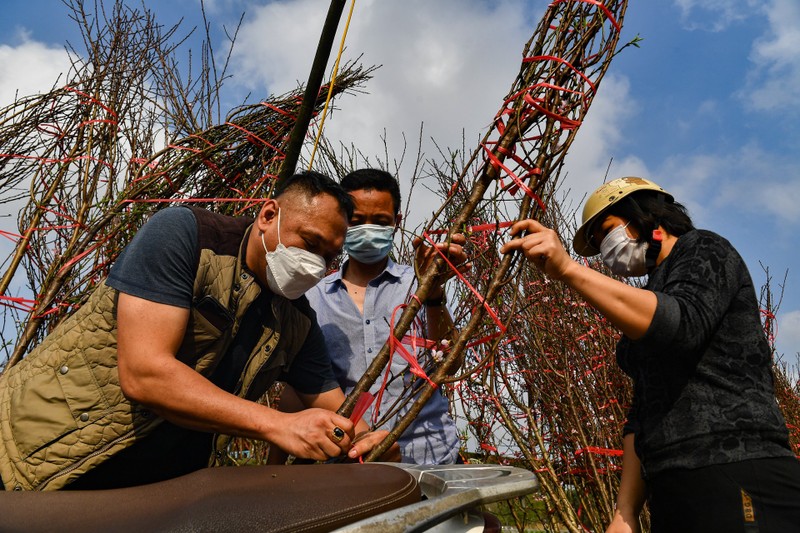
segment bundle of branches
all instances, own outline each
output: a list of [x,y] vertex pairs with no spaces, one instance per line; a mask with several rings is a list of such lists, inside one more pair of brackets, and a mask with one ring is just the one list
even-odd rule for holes
[[[284,147],[302,98],[300,90],[232,110],[223,124],[212,125],[225,68],[218,72],[210,48],[205,46],[201,74],[182,83],[173,41],[177,27],[164,32],[149,11],[132,10],[118,1],[109,14],[95,3],[97,15],[88,15],[81,0],[68,3],[81,29],[87,54],[85,58],[72,49],[72,66],[66,85],[43,95],[22,98],[0,111],[0,176],[0,197],[12,212],[19,208],[17,232],[3,232],[15,242],[4,266],[0,290],[4,311],[3,343],[10,367],[88,296],[135,232],[154,211],[177,202],[196,202],[225,213],[251,212],[254,204],[268,195],[282,162]],[[368,79],[370,71],[348,64],[338,76],[335,94],[357,87]],[[322,107],[328,88],[324,86],[314,108]]]
[[[617,0],[604,3],[589,1],[555,1],[549,7],[535,33],[524,49],[521,69],[490,130],[449,188],[444,205],[433,217],[423,232],[425,238],[433,241],[436,228],[448,228],[441,233],[448,239],[456,232],[471,234],[495,230],[511,221],[541,215],[546,201],[545,184],[557,176],[569,148],[617,49],[626,1]],[[483,344],[489,347],[475,367],[485,366],[493,360],[510,323],[518,319],[515,305],[499,307],[497,303],[517,301],[517,284],[512,283],[515,257],[510,255],[501,260],[486,276],[463,282],[470,290],[456,306],[469,312],[460,333],[449,348],[445,360],[433,370],[430,380],[417,380],[408,393],[418,393],[413,405],[394,428],[384,443],[373,450],[368,459],[375,460],[406,429],[425,403],[437,391],[435,386],[450,380],[447,373],[458,366],[468,348]],[[439,256],[434,269],[418,274],[418,288],[414,297],[409,300],[394,328],[394,339],[403,339],[439,273],[452,266]],[[348,398],[340,412],[348,415],[360,394],[368,389],[381,373],[394,349],[394,342],[387,342]],[[468,368],[457,380],[473,374],[476,368]],[[496,238],[486,243],[487,248],[497,247]]]
[[800,381],[797,380],[797,368],[792,369],[783,362],[777,361],[774,368],[776,398],[786,421],[789,432],[790,445],[794,453],[800,458]]
[[800,381],[798,377],[798,369],[796,365],[790,365],[781,359],[781,354],[776,353],[775,347],[777,315],[781,305],[786,278],[778,286],[777,295],[773,288],[773,280],[769,270],[762,265],[766,278],[765,284],[761,287],[760,298],[760,305],[765,333],[772,349],[774,361],[773,372],[775,383],[776,398],[786,421],[789,432],[790,445],[795,454],[800,458]]
[[[467,366],[476,369],[468,378],[453,384],[457,416],[468,430],[465,439],[468,448],[477,450],[471,459],[486,462],[509,462],[537,473],[542,491],[529,500],[529,508],[513,507],[512,514],[520,530],[534,525],[547,531],[603,531],[614,508],[621,460],[620,437],[631,393],[629,381],[617,367],[614,354],[618,333],[606,320],[565,285],[550,281],[535,268],[521,268],[513,278],[514,292],[512,298],[495,300],[497,312],[515,319],[509,322],[505,338],[475,346],[467,356]],[[487,249],[474,269],[476,277],[499,267],[501,260],[494,245],[486,246],[487,235],[474,235],[473,246]],[[562,235],[568,234],[566,221],[553,200],[541,221]]]
[[[621,431],[632,394],[630,381],[616,366],[615,351],[618,332],[564,284],[549,282],[537,269],[527,268],[520,271],[514,282],[518,285],[516,309],[519,319],[509,324],[506,338],[496,346],[491,365],[482,367],[467,379],[454,384],[455,412],[467,429],[466,445],[478,451],[471,458],[486,462],[507,462],[536,471],[543,491],[528,500],[528,506],[514,506],[510,512],[520,530],[534,526],[553,532],[603,531],[612,513],[621,469]],[[800,397],[787,366],[777,361],[774,368],[776,395],[788,425],[792,450],[799,451]],[[761,304],[767,336],[774,341],[774,316],[777,311],[768,276],[761,294]],[[573,234],[555,202],[551,202],[543,222],[563,235]],[[483,255],[475,274],[497,268],[500,260],[490,246],[490,252]],[[475,365],[486,357],[487,346],[476,346],[466,361]],[[475,246],[485,247],[485,236],[475,236]],[[600,261],[587,265],[609,274]],[[497,302],[499,310],[513,302]]]

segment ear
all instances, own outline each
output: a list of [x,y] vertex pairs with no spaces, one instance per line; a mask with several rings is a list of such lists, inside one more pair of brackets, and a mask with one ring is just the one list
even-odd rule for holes
[[403,217],[401,213],[397,213],[395,219],[395,226],[400,227]]
[[259,212],[255,222],[256,227],[260,233],[266,232],[270,225],[276,221],[279,211],[279,205],[275,199],[269,199],[263,203],[262,207]]

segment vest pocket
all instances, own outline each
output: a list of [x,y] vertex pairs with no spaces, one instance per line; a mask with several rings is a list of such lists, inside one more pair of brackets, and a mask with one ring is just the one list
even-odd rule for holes
[[193,308],[198,312],[200,316],[218,332],[222,332],[228,329],[233,323],[233,315],[219,302],[212,295],[206,295],[198,300],[193,304]]
[[22,385],[11,392],[14,412],[11,417],[12,431],[20,454],[26,458],[67,434],[94,423],[107,414],[108,404],[90,368],[81,354],[73,354],[56,367],[44,366],[39,373],[31,373]]
[[190,311],[186,334],[178,351],[177,359],[207,376],[213,368],[213,360],[216,354],[221,351],[229,336],[233,325],[233,317],[222,305],[210,296],[205,296],[194,304]]

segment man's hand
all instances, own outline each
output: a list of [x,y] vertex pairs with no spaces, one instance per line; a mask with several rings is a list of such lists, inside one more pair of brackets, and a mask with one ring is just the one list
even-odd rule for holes
[[[357,459],[369,453],[372,449],[378,445],[388,436],[389,432],[385,430],[380,430],[361,434],[353,441],[353,445],[348,454],[349,459]],[[395,442],[379,459],[385,462],[401,462],[401,455],[399,445]]]
[[[380,431],[368,432],[369,426],[362,419],[358,419],[356,428],[351,421],[340,416],[334,412],[344,401],[345,397],[343,392],[339,387],[323,393],[312,395],[298,393],[288,384],[282,393],[280,402],[281,410],[288,409],[297,411],[291,414],[301,416],[310,412],[321,412],[327,414],[330,422],[326,422],[326,417],[321,415],[321,422],[322,433],[318,429],[314,433],[317,441],[322,440],[325,450],[321,448],[317,451],[330,454],[325,457],[299,454],[287,448],[288,444],[284,444],[274,441],[280,448],[298,457],[326,460],[347,453],[347,458],[356,459],[368,453],[387,437],[388,431]],[[346,432],[346,436],[338,443],[338,451],[328,446],[321,437],[327,435],[328,440],[335,440],[331,431],[336,425]],[[381,458],[382,461],[393,462],[399,462],[401,458],[399,446],[395,443]],[[354,434],[357,429],[360,435],[354,439]],[[303,407],[307,408],[299,412]]]
[[[467,262],[467,257],[463,247],[466,243],[466,237],[462,234],[454,234],[450,242],[440,243],[435,244],[435,249],[424,242],[423,237],[416,237],[412,242],[415,252],[415,267],[417,272],[426,272],[433,267],[434,262],[439,253],[436,249],[441,251],[458,270],[462,274],[471,269],[472,264]],[[449,266],[445,266],[445,270],[436,279],[428,297],[432,299],[440,298],[444,291],[444,285],[449,278],[453,277],[455,273]]]
[[[285,429],[274,436],[272,442],[284,451],[299,458],[323,461],[346,454],[349,459],[356,460],[370,452],[388,436],[389,432],[384,430],[361,433],[358,437],[354,437],[354,427],[351,421],[324,409],[311,408],[293,413],[281,413],[288,418],[284,421]],[[395,443],[379,458],[382,462],[400,462],[401,456],[399,445]],[[342,436],[340,441],[337,434]]]
[[288,453],[300,458],[323,461],[342,455],[350,449],[355,437],[353,423],[348,419],[340,416],[329,410],[317,408],[310,408],[294,413],[281,413],[281,427],[274,431],[269,440]]

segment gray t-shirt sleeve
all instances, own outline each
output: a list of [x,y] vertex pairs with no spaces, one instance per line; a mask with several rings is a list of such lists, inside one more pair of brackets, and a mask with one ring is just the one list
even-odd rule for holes
[[198,238],[196,220],[190,209],[181,207],[166,208],[157,213],[139,230],[112,267],[106,284],[121,292],[155,302],[185,308],[191,307],[197,260],[197,242]]

